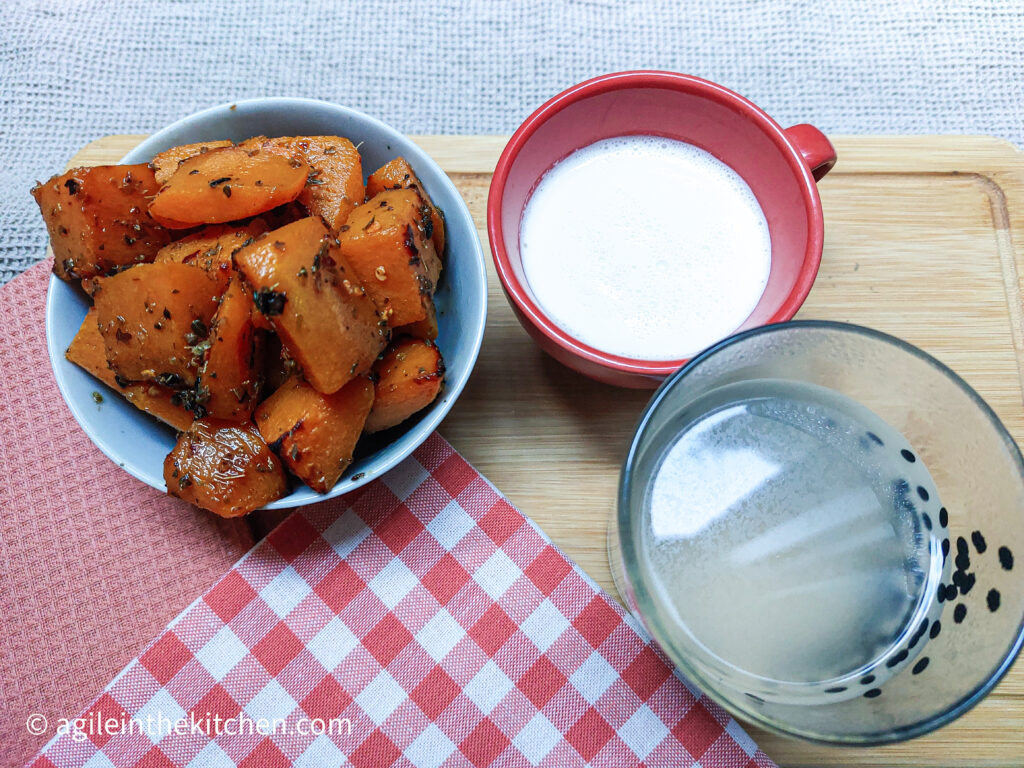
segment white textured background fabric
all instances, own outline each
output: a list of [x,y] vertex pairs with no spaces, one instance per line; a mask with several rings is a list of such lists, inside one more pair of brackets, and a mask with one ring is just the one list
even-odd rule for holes
[[807,121],[836,133],[987,133],[1024,143],[1024,0],[771,0],[703,0],[692,2],[657,0],[388,1],[384,0],[145,0],[0,0],[0,283],[41,258],[46,234],[27,189],[60,169],[79,146],[104,134],[148,132],[204,106],[260,95],[300,95],[327,99],[362,109],[409,133],[503,133],[512,131],[533,108],[564,87],[597,74],[631,68],[670,69],[710,78],[746,95],[784,124]]

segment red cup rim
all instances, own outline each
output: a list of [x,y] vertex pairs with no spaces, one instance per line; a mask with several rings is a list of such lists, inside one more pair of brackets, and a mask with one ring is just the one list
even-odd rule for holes
[[720,85],[695,76],[656,70],[635,70],[602,75],[570,87],[550,99],[533,112],[513,134],[500,156],[490,183],[487,205],[487,229],[494,263],[504,290],[522,314],[551,341],[572,355],[624,373],[663,377],[681,368],[690,358],[667,361],[651,361],[618,356],[584,344],[553,322],[532,299],[513,271],[505,247],[501,213],[504,191],[510,170],[524,144],[548,118],[581,99],[613,91],[634,88],[657,88],[686,91],[708,97],[746,116],[758,125],[772,140],[786,159],[795,176],[802,180],[801,189],[808,216],[808,241],[799,275],[790,293],[765,324],[781,322],[792,319],[809,294],[819,268],[824,235],[822,211],[816,183],[809,168],[780,125],[751,101]]

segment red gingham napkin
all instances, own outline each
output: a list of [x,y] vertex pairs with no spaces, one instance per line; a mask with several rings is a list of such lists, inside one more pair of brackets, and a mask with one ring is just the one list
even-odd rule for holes
[[[353,766],[360,768],[451,766],[665,766],[770,767],[772,763],[724,711],[687,687],[626,614],[441,438],[433,436],[394,472],[356,492],[297,511],[186,611],[86,709],[80,732],[56,736],[33,763],[36,768],[131,766]],[[167,721],[157,728],[117,727],[116,720],[144,722],[148,716]],[[312,718],[340,723],[332,735],[307,733],[318,728]],[[243,735],[217,732],[215,716]]]

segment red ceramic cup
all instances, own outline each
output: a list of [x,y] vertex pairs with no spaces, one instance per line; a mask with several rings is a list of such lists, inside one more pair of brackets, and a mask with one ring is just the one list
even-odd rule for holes
[[487,210],[489,240],[499,278],[512,307],[525,329],[544,350],[563,364],[599,381],[624,387],[653,388],[687,361],[642,361],[609,354],[580,342],[553,322],[537,304],[523,272],[519,248],[519,224],[529,196],[545,172],[575,150],[603,139],[626,135],[647,134],[682,140],[708,151],[740,174],[750,186],[766,215],[772,246],[771,270],[766,289],[756,309],[738,330],[791,319],[804,301],[818,272],[823,242],[823,215],[816,183],[835,164],[836,152],[824,134],[806,123],[784,129],[751,102],[721,86],[696,77],[667,72],[639,71],[605,75],[572,87],[543,104],[515,132],[499,159],[490,187]]

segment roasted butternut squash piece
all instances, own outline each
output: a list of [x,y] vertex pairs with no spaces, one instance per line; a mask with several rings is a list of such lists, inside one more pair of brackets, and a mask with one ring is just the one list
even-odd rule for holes
[[444,220],[440,210],[436,207],[424,189],[419,179],[407,161],[402,157],[397,157],[374,172],[366,182],[366,195],[369,199],[383,191],[395,189],[412,188],[417,190],[430,209],[431,227],[430,235],[434,243],[437,256],[443,256],[446,236]]
[[149,211],[154,220],[171,229],[181,229],[203,224],[225,223],[257,215],[296,199],[304,188],[308,174],[308,166],[301,158],[264,151],[258,148],[226,147],[194,156],[182,162],[150,204]]
[[392,328],[419,322],[427,319],[429,302],[441,268],[432,240],[426,233],[429,226],[429,212],[417,192],[411,189],[383,191],[351,213],[347,224],[339,235],[340,251]]
[[114,372],[108,366],[103,338],[99,330],[95,308],[90,308],[79,330],[66,352],[67,359],[80,367],[122,395],[134,406],[180,431],[188,429],[193,420],[192,414],[179,404],[175,391],[154,383],[129,383],[124,386],[117,382]]
[[63,280],[79,280],[112,273],[129,265],[152,261],[156,254],[170,239],[170,234],[149,216],[147,209],[159,187],[149,166],[143,165],[101,166],[73,169],[34,187],[32,192],[45,221],[54,255],[54,273]]
[[293,376],[257,408],[255,421],[260,433],[289,469],[315,491],[325,493],[331,489],[352,461],[354,450],[374,401],[374,386],[366,377],[356,378],[331,395],[321,394],[298,376]]
[[416,339],[406,339],[395,342],[374,366],[374,373],[377,378],[373,408],[364,427],[366,432],[376,432],[396,426],[434,401],[443,386],[445,368],[440,353],[436,346],[427,341]]
[[279,460],[270,450],[253,423],[242,424],[215,419],[201,419],[194,422],[189,430],[180,435],[174,448],[164,461],[164,478],[169,493],[223,517],[234,517],[243,515],[283,496],[287,490],[287,482]]
[[157,254],[154,262],[159,263],[171,262],[188,264],[199,267],[215,278],[222,292],[226,290],[233,274],[233,252],[268,230],[262,219],[257,218],[243,226],[210,225],[193,234],[164,246]]
[[253,298],[240,276],[236,274],[222,298],[211,324],[208,338],[198,345],[204,348],[196,386],[196,400],[207,416],[235,421],[248,421],[256,404],[259,374],[256,357],[255,330],[252,320]]
[[177,169],[180,163],[196,155],[205,153],[213,149],[233,146],[232,142],[227,140],[202,142],[176,146],[156,155],[150,163],[153,169],[157,183],[161,185],[165,184]]
[[281,152],[289,156],[301,156],[310,167],[310,173],[305,188],[297,199],[311,215],[320,216],[331,230],[337,230],[345,223],[352,209],[363,201],[365,193],[360,153],[348,138],[333,136],[300,136],[271,138],[260,137],[244,142],[242,146],[256,145],[273,152]]
[[263,219],[257,218],[242,226],[220,225],[211,225],[183,238],[172,242],[160,249],[154,260],[158,262],[171,262],[191,264],[208,271],[219,269],[230,272],[233,266],[232,257],[233,253],[249,241],[269,230]]
[[290,355],[301,367],[306,378],[318,391],[329,394],[335,392],[355,377],[369,372],[375,359],[387,344],[389,334],[375,308],[335,245],[335,241],[319,217],[310,217],[265,234],[235,254],[236,264],[253,290],[256,306],[269,319]]
[[142,264],[102,280],[94,298],[99,328],[104,340],[107,360],[115,374],[128,381],[152,381],[176,388],[190,387],[195,384],[201,349],[196,346],[205,339],[220,298],[220,287],[215,277],[195,266],[175,263]]

